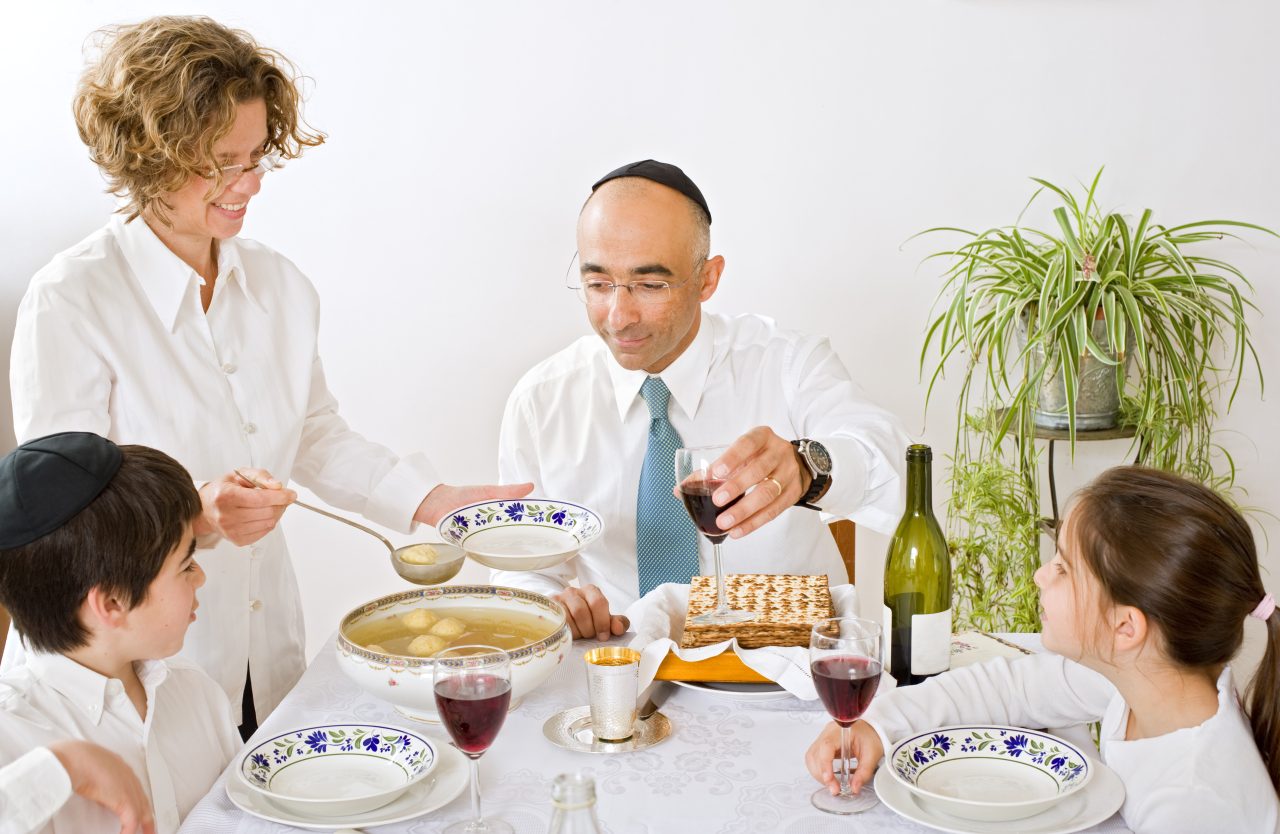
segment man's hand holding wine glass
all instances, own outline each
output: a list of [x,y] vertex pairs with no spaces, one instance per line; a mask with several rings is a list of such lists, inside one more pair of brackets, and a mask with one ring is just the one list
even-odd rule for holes
[[[724,532],[731,538],[740,538],[760,528],[794,505],[809,489],[812,475],[800,461],[795,445],[764,425],[746,432],[718,455],[711,468],[703,477],[706,482],[716,484],[708,511],[724,510],[702,525],[717,534]],[[629,627],[627,618],[612,611],[608,600],[597,586],[589,584],[581,587],[570,587],[553,597],[566,607],[568,623],[575,639],[592,638],[602,641],[624,634]],[[681,477],[672,493],[688,505],[689,497],[681,492]],[[689,508],[696,521],[699,511]]]
[[[716,526],[727,532],[730,538],[740,538],[760,528],[794,505],[809,488],[811,476],[797,456],[795,446],[766,426],[760,426],[752,429],[734,441],[712,467],[711,475],[722,482],[711,497],[716,507],[726,507],[736,499],[740,500],[716,518]],[[680,498],[678,483],[675,493]]]

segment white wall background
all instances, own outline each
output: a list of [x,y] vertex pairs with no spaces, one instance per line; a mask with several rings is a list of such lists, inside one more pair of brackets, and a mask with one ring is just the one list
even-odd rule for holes
[[[713,246],[729,265],[712,310],[769,312],[785,325],[827,334],[873,398],[902,415],[915,436],[949,451],[954,425],[946,389],[925,423],[916,363],[937,272],[916,265],[932,244],[902,241],[932,224],[983,226],[1011,222],[1030,192],[1030,174],[1073,183],[1106,164],[1103,201],[1136,212],[1150,204],[1163,222],[1230,216],[1280,228],[1280,110],[1276,90],[1280,6],[1265,0],[881,0],[877,2],[410,2],[351,4],[305,2],[79,2],[9,4],[0,33],[3,193],[0,199],[0,364],[7,366],[15,309],[30,276],[53,255],[102,225],[113,204],[77,138],[69,106],[87,35],[98,26],[164,13],[206,13],[282,51],[313,79],[306,116],[330,141],[266,182],[244,230],[290,256],[311,276],[325,301],[322,340],[329,380],[353,426],[397,449],[425,448],[454,483],[494,479],[498,424],[508,388],[529,365],[588,330],[580,304],[559,286],[572,251],[575,215],[594,178],[624,162],[649,156],[681,164],[707,194],[714,215]],[[318,651],[346,609],[398,586],[378,543],[295,510],[285,520],[303,586],[310,652]],[[1249,381],[1224,426],[1252,504],[1279,511],[1277,410]],[[1214,247],[1256,279],[1261,311],[1280,312],[1280,245],[1260,241]],[[1092,444],[1062,480],[1068,489],[1125,455],[1122,444]],[[859,583],[872,599],[878,594],[885,539],[868,533],[860,539]],[[1264,369],[1280,382],[1280,336],[1255,315],[1255,336]],[[1276,592],[1280,523],[1260,516],[1261,544]],[[0,450],[13,445],[7,388],[0,386]]]

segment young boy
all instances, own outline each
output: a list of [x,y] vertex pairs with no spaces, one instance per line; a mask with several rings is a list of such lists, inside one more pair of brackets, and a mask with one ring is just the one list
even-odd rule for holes
[[91,834],[133,830],[175,832],[181,820],[207,792],[241,744],[223,690],[188,660],[170,657],[181,649],[188,626],[196,618],[196,592],[205,578],[195,560],[192,521],[202,509],[188,472],[169,456],[142,446],[120,446],[91,433],[68,432],[32,440],[0,459],[0,604],[7,608],[30,654],[23,664],[0,677],[0,833]]

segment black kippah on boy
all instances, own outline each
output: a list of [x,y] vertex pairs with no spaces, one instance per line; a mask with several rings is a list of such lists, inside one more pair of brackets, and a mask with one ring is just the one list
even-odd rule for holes
[[15,548],[28,544],[59,528],[89,505],[111,481],[121,466],[123,454],[116,444],[93,433],[81,432],[63,432],[32,440],[19,446],[0,460],[0,550]]

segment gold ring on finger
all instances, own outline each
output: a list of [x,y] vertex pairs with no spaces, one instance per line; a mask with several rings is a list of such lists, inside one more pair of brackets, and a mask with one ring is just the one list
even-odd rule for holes
[[777,491],[775,498],[781,497],[783,490],[781,483],[775,478],[770,476],[765,478],[758,483],[762,484],[768,482],[773,484]]

